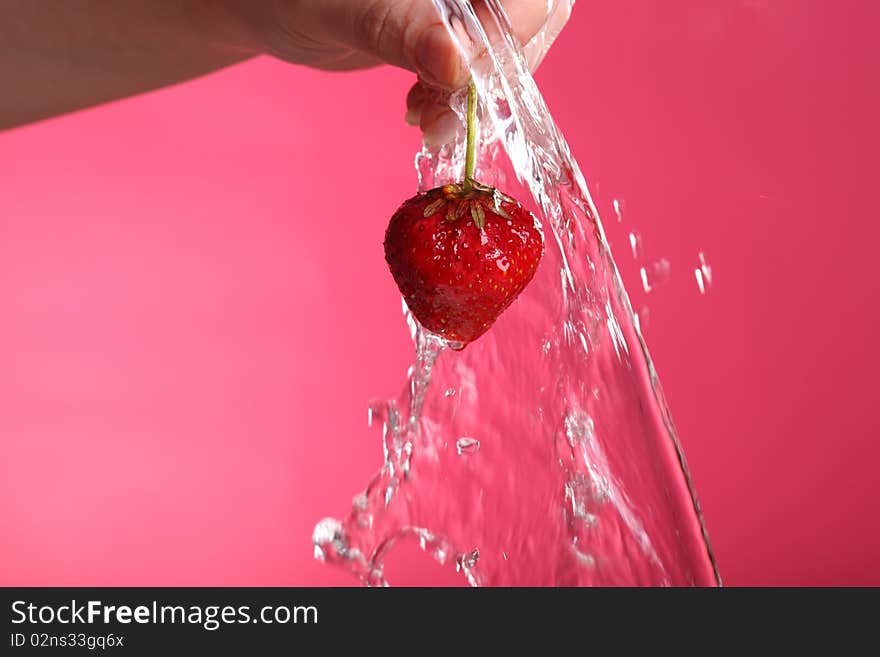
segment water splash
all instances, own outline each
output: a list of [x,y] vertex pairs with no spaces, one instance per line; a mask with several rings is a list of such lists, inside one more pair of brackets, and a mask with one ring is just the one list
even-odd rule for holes
[[[485,0],[482,25],[466,0],[434,0],[439,12],[469,64],[479,93],[481,149],[477,177],[532,205],[545,230],[546,254],[532,284],[480,340],[459,351],[423,331],[403,307],[417,354],[401,397],[372,407],[370,418],[382,427],[385,462],[343,521],[321,520],[313,535],[317,557],[347,569],[369,586],[385,586],[384,562],[395,542],[416,537],[423,551],[462,574],[463,585],[715,585],[719,580],[685,465],[659,383],[584,180],[529,73],[498,1]],[[436,151],[424,151],[415,160],[422,189],[459,179],[464,161],[462,138]],[[479,459],[464,451],[462,439],[479,435],[464,447],[479,447]],[[450,104],[461,113],[463,99],[457,95]]]
[[629,242],[632,255],[635,260],[641,259],[643,252],[642,238],[640,233],[636,231],[631,231],[628,235]]

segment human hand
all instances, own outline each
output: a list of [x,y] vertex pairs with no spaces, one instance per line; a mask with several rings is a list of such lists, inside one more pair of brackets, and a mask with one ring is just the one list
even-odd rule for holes
[[[468,73],[431,0],[142,0],[120,3],[103,0],[80,0],[74,3],[59,3],[51,12],[30,1],[0,3],[0,126],[1,130],[185,81],[260,54],[270,54],[295,63],[330,70],[359,69],[387,63],[418,73],[418,80],[407,97],[407,121],[422,128],[427,143],[436,146],[452,139],[460,123],[447,104],[449,91],[465,86]],[[574,0],[501,0],[532,68],[536,67],[569,18]],[[485,12],[484,0],[475,0],[476,11]]]
[[[407,96],[406,122],[422,127],[426,144],[438,145],[450,140],[458,130],[459,120],[446,103],[449,92],[467,84],[468,71],[440,18],[431,0],[297,0],[282,2],[243,0],[228,0],[230,8],[247,26],[257,49],[290,62],[328,70],[355,70],[387,63],[415,72],[419,77]],[[574,0],[501,0],[532,69],[536,69],[569,19]],[[486,9],[481,3],[475,3],[478,12]]]

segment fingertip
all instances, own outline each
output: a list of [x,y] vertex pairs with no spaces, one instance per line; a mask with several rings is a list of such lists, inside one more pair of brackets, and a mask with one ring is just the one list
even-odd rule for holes
[[414,108],[423,105],[426,101],[429,93],[425,85],[420,82],[416,82],[410,89],[407,94],[406,103],[409,108]]
[[423,143],[429,147],[439,147],[455,140],[461,128],[461,122],[456,114],[447,107],[436,106],[424,109],[421,118],[421,127],[423,131]]
[[442,92],[435,88],[429,86],[421,80],[418,80],[410,89],[407,95],[406,102],[407,109],[405,119],[408,124],[415,126],[419,126],[421,121],[421,116],[424,108],[430,106],[434,106],[442,104],[447,95],[447,92]]

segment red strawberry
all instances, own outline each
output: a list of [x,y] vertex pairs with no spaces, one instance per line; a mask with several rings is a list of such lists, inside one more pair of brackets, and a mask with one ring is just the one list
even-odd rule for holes
[[466,178],[467,182],[449,185],[422,193],[404,202],[390,220],[384,243],[385,255],[393,277],[413,314],[425,328],[447,339],[465,345],[485,333],[496,319],[515,299],[532,279],[543,253],[543,236],[536,218],[516,201],[492,188]]

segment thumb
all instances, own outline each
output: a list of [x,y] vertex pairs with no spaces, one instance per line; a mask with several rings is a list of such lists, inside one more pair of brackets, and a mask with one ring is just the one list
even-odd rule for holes
[[[466,85],[469,72],[431,0],[308,0],[309,12],[314,12],[326,38],[371,55],[387,63],[416,72],[422,80],[433,86],[455,90]],[[531,56],[535,65],[569,18],[574,0],[499,0],[507,15],[516,37],[522,45],[530,44],[537,55]],[[491,40],[498,37],[493,20],[481,20]],[[474,8],[481,19],[485,18],[487,8],[483,2],[474,2]],[[539,36],[540,44],[534,42]]]
[[325,38],[376,57],[386,63],[416,72],[423,80],[440,87],[454,89],[466,85],[468,71],[431,0],[311,0],[309,12],[317,22]]

